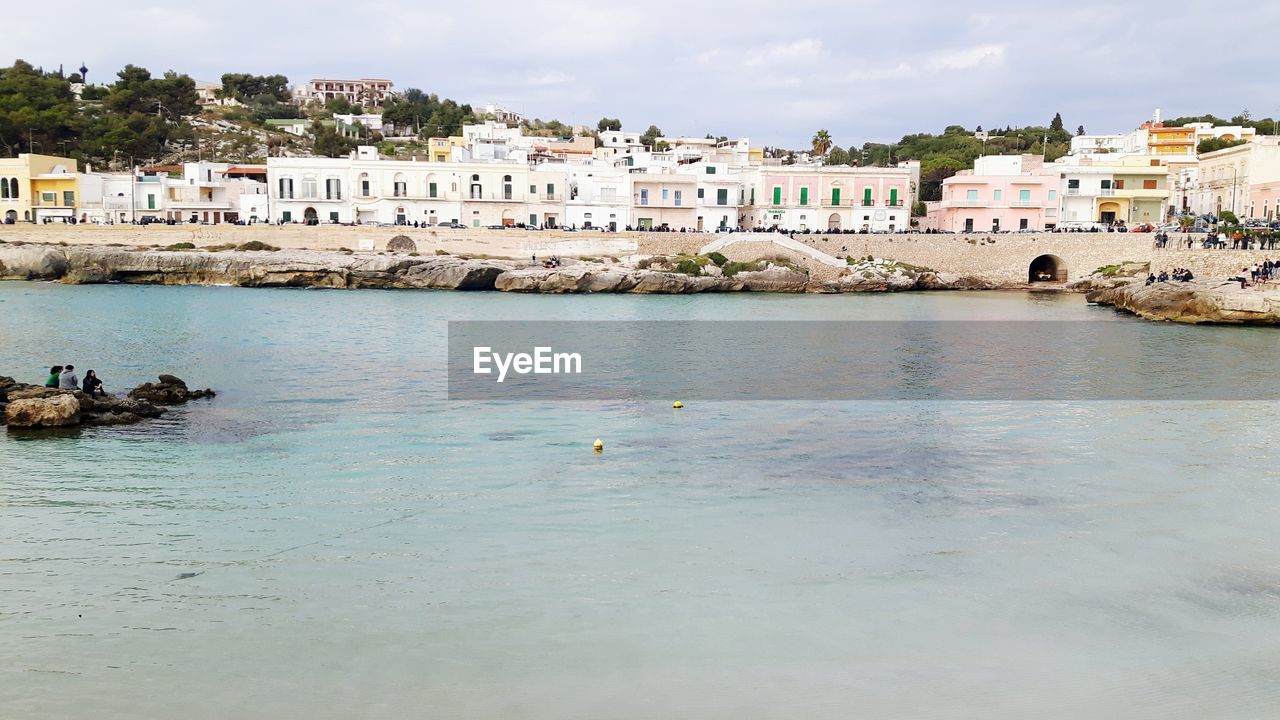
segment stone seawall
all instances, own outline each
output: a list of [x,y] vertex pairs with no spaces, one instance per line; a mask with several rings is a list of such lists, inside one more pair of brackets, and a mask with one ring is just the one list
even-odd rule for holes
[[[445,253],[526,260],[532,256],[626,258],[637,256],[693,254],[718,239],[733,238],[723,253],[735,261],[774,256],[785,257],[809,268],[816,278],[839,273],[794,251],[771,242],[772,234],[736,233],[730,236],[705,233],[586,232],[385,227],[229,225],[80,226],[73,225],[0,225],[0,241],[11,243],[161,247],[190,242],[200,248],[233,246],[255,241],[286,249],[386,252],[391,239],[402,234],[413,243],[404,250],[425,255]],[[1032,264],[1051,270],[1059,280],[1078,281],[1103,266],[1130,261],[1151,264],[1155,270],[1186,266],[1198,276],[1222,277],[1269,256],[1280,257],[1280,252],[1215,250],[1155,250],[1151,234],[1073,233],[986,235],[796,235],[795,240],[834,257],[883,258],[1005,286],[1024,284],[1030,280]],[[1175,247],[1182,236],[1172,236]]]

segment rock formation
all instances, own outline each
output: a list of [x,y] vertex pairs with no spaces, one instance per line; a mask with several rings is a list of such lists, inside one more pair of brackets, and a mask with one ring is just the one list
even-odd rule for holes
[[1238,282],[1206,281],[1154,283],[1148,286],[1142,280],[1133,280],[1127,283],[1088,292],[1085,298],[1090,302],[1114,307],[1119,310],[1130,312],[1146,319],[1187,323],[1208,323],[1273,325],[1280,324],[1280,288],[1240,287]]
[[191,391],[182,380],[171,375],[160,375],[157,383],[146,383],[132,390],[124,397],[109,395],[90,396],[80,391],[63,390],[20,383],[9,377],[0,377],[0,416],[6,426],[25,428],[46,428],[82,425],[107,425],[136,423],[144,419],[160,417],[166,412],[165,406],[182,404],[194,399],[215,397],[216,393],[209,389]]

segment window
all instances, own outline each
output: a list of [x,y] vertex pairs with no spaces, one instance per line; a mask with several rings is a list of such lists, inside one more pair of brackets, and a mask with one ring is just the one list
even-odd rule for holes
[[800,190],[800,206],[807,206],[808,202],[808,188],[803,186]]
[[831,204],[834,206],[838,206],[840,203],[841,188],[833,188],[831,194]]
[[398,197],[405,197],[407,194],[407,183],[402,180],[394,181],[393,188],[393,196]]
[[1002,201],[1002,189],[994,189],[993,192],[993,201]]
[[312,199],[317,197],[317,184],[315,176],[305,176],[302,181],[302,198]]
[[17,178],[10,178],[9,182],[10,184],[10,197],[17,200],[20,196],[19,191],[19,184]]
[[1023,203],[1030,202],[1031,198],[1031,191],[1028,189],[1020,189],[1019,192],[1019,201]]
[[706,169],[706,174],[710,175],[715,174],[716,174],[716,168],[713,166],[708,166]]
[[437,183],[431,182],[428,186],[428,196],[431,198],[437,198]]
[[648,205],[648,196],[649,192],[648,189],[640,189],[640,205]]
[[780,186],[774,186],[773,191],[772,205],[780,205],[782,201],[781,196],[782,189]]
[[1112,181],[1105,179],[1101,181],[1101,190],[1108,190],[1112,189]]
[[537,219],[537,215],[532,213],[529,216],[528,224],[534,226],[538,225]]
[[1124,179],[1116,179],[1113,184],[1114,189],[1124,189]]
[[548,183],[546,186],[547,199],[554,199],[555,193],[555,187],[553,183]]
[[339,222],[339,213],[336,211],[331,211],[329,214],[329,218],[330,222],[335,224]]
[[1080,179],[1068,179],[1068,189],[1079,189],[1080,185]]
[[661,192],[661,196],[664,201],[668,199],[669,197],[669,190],[664,188]]
[[367,173],[362,173],[360,176],[360,195],[363,197],[370,197],[371,184]]
[[147,209],[152,210],[156,209],[156,195],[148,193],[147,198]]
[[682,191],[677,189],[674,193],[674,204],[677,206],[681,206],[682,202]]
[[[898,198],[898,189],[892,188],[890,191],[890,198],[889,202],[890,206],[896,207],[900,204]],[[997,195],[997,199],[1000,199],[998,193]]]
[[282,211],[282,220],[287,223],[287,222],[291,222],[292,218],[290,211]]
[[281,199],[292,199],[294,196],[294,186],[293,179],[288,177],[281,177],[278,182],[279,186],[278,192]]
[[74,191],[63,191],[63,205],[66,206],[71,207],[75,205],[75,195]]
[[704,189],[702,188],[698,188],[697,193],[698,200],[699,199],[703,199],[704,197]]
[[44,204],[54,204],[56,201],[56,193],[51,191],[45,191],[41,193],[41,202]]
[[1143,181],[1143,190],[1153,190],[1157,189],[1157,180],[1153,179],[1148,179]]
[[966,200],[973,201],[978,200],[978,190],[974,189],[970,189],[966,191]]
[[863,205],[868,206],[872,205],[873,199],[873,194],[872,188],[865,186],[863,196]]
[[327,178],[325,182],[325,199],[330,200],[341,200],[341,181],[337,178]]
[[1021,218],[1019,222],[1019,230],[1027,230],[1029,227],[1029,219],[1025,218]]
[[6,178],[0,178],[0,199],[8,199],[10,196],[9,190],[10,190],[9,180]]
[[1048,199],[1051,203],[1056,200],[1056,190],[1052,189],[1048,191]]
[[723,206],[728,204],[728,189],[717,189],[717,205]]
[[530,195],[536,195],[537,190],[536,189],[536,185],[530,185],[529,190]]

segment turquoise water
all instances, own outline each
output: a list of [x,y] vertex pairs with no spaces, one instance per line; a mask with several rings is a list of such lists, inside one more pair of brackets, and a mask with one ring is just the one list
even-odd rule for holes
[[[1026,718],[1256,718],[1280,715],[1280,489],[1277,482],[1277,411],[1273,403],[1067,402],[692,403],[677,413],[666,403],[463,403],[445,397],[446,319],[1065,319],[1135,322],[1068,296],[997,293],[842,296],[556,297],[454,292],[296,291],[0,283],[0,371],[34,383],[52,363],[97,369],[110,389],[125,389],[165,370],[222,393],[152,424],[0,439],[0,718]],[[1219,331],[1148,324],[1154,342]]]

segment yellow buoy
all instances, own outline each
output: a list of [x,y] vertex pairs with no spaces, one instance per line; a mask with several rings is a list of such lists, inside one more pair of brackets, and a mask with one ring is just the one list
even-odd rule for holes
[[683,403],[680,401],[675,401],[672,407],[677,409],[682,408],[683,408]]
[[603,444],[602,440],[597,438],[594,442],[593,447],[596,454],[602,453],[603,448]]

